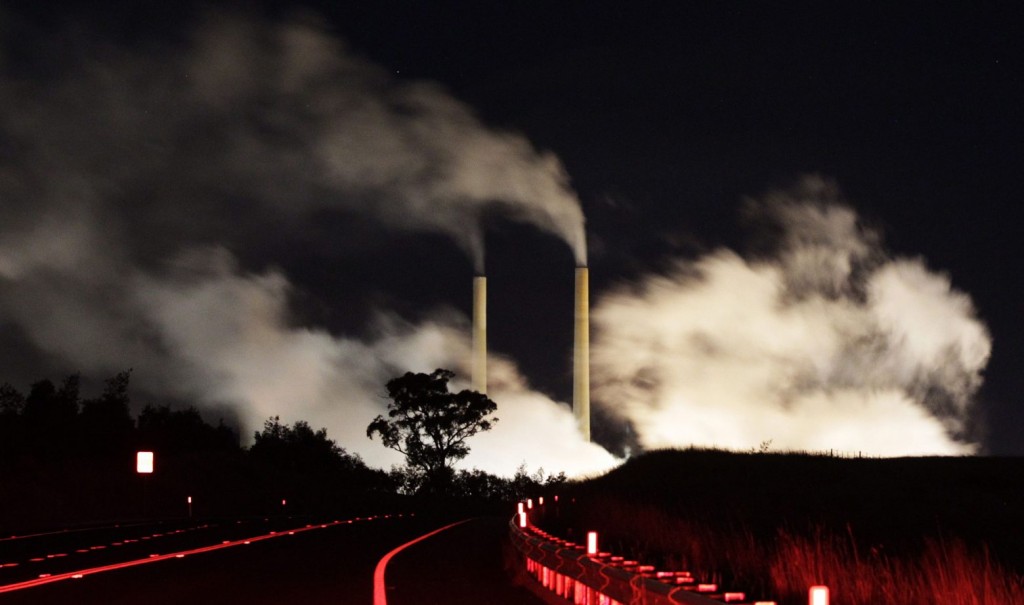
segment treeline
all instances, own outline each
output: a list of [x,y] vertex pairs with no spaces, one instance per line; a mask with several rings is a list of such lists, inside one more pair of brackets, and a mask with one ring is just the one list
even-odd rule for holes
[[[70,375],[58,384],[46,379],[33,383],[25,394],[7,382],[0,386],[0,512],[0,531],[116,519],[181,517],[188,514],[187,498],[192,497],[192,514],[205,517],[220,516],[376,511],[386,508],[408,508],[410,502],[399,502],[421,493],[424,478],[408,467],[385,471],[372,468],[329,438],[325,429],[314,430],[305,420],[285,425],[277,416],[268,419],[249,447],[243,447],[237,431],[221,422],[209,424],[196,409],[147,405],[133,418],[129,390],[131,370],[109,377],[97,398],[81,398],[79,375]],[[565,481],[564,475],[545,476],[542,470],[530,475],[524,466],[510,479],[475,470],[455,472],[449,496],[476,506],[508,502]],[[139,475],[134,468],[136,451],[154,451],[155,465],[153,475]]]

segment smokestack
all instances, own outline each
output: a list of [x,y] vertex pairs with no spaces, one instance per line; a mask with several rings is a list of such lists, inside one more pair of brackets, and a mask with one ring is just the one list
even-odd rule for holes
[[576,267],[575,276],[575,298],[574,359],[573,409],[579,430],[585,440],[590,441],[589,342],[589,272],[586,266]]
[[483,394],[487,393],[487,343],[486,332],[487,328],[486,311],[486,276],[474,276],[473,285],[472,363],[472,389]]

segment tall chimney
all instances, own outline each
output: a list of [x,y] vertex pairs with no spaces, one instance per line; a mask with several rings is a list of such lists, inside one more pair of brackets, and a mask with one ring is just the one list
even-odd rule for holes
[[486,333],[487,329],[486,310],[486,276],[475,276],[473,280],[472,359],[472,389],[480,393],[487,394],[487,340]]
[[574,374],[573,395],[573,409],[579,430],[585,440],[590,441],[590,396],[589,373],[589,272],[587,266],[576,267],[575,276]]

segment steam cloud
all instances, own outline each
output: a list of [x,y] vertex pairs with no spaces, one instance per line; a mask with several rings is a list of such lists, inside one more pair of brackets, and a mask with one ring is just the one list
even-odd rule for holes
[[747,206],[775,238],[773,246],[762,255],[745,258],[724,248],[693,261],[679,260],[663,275],[651,275],[601,298],[592,315],[596,333],[591,350],[595,400],[632,423],[641,444],[648,448],[691,445],[749,449],[766,442],[779,449],[835,450],[878,455],[961,454],[974,452],[968,415],[991,349],[990,335],[977,318],[970,298],[952,288],[947,276],[930,271],[921,259],[891,258],[882,251],[878,234],[860,224],[833,184],[809,176],[791,191],[777,192]]
[[[468,377],[467,321],[454,311],[438,310],[435,318],[413,325],[382,309],[370,336],[350,337],[299,325],[290,308],[294,286],[282,268],[245,269],[239,257],[277,241],[302,247],[307,229],[327,212],[355,222],[369,218],[389,228],[438,232],[453,237],[483,267],[481,217],[492,212],[533,224],[567,240],[581,262],[585,259],[582,212],[557,158],[537,152],[522,136],[486,129],[469,109],[431,83],[395,81],[382,69],[347,53],[341,43],[309,23],[269,25],[227,15],[209,17],[184,49],[129,53],[114,47],[80,47],[34,79],[2,73],[0,90],[0,325],[58,364],[101,377],[134,365],[135,392],[160,393],[203,406],[233,406],[250,429],[272,415],[325,427],[341,445],[379,467],[402,461],[398,455],[365,438],[365,426],[384,409],[383,382],[401,373],[448,367]],[[602,448],[579,442],[568,410],[529,388],[510,361],[492,358],[492,397],[501,404],[497,429],[475,442],[467,464],[509,475],[521,463],[574,473],[599,471],[615,462]]]

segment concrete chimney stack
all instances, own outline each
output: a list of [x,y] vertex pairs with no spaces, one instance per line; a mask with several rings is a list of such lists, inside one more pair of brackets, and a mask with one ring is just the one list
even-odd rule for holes
[[579,430],[585,440],[590,441],[590,395],[589,372],[589,274],[588,267],[576,267],[575,276],[574,374],[573,397],[573,410]]
[[486,394],[487,390],[487,338],[486,333],[487,329],[486,308],[486,276],[475,276],[473,282],[472,351],[472,390]]

